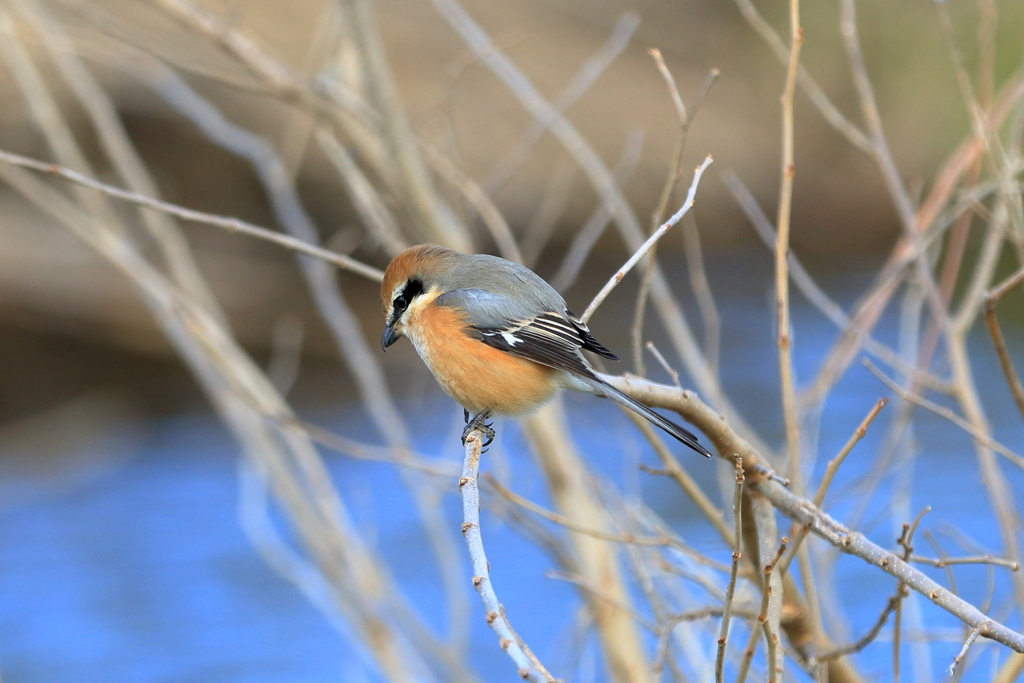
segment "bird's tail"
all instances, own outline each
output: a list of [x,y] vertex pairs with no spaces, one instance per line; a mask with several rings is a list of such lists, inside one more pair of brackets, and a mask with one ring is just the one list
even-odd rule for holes
[[676,439],[695,451],[708,458],[712,457],[711,452],[704,447],[693,433],[658,414],[648,407],[628,396],[604,381],[597,379],[595,385],[592,385],[596,392],[614,401],[638,414],[666,432]]

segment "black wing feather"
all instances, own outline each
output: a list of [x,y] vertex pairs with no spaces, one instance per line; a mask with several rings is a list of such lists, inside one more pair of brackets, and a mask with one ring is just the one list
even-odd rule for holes
[[579,353],[579,349],[587,349],[609,359],[618,360],[614,354],[597,342],[582,321],[566,311],[564,316],[554,313],[545,313],[528,320],[513,320],[499,328],[474,326],[469,328],[474,337],[486,344],[507,353],[590,380],[601,389],[600,393],[641,415],[689,447],[707,457],[712,455],[692,433],[621,392],[597,377]]
[[593,352],[605,358],[616,361],[620,360],[617,356],[601,344],[593,337],[585,323],[570,312],[566,310],[566,316],[571,324],[576,328],[583,340],[582,348]]
[[567,312],[568,319],[556,313],[545,313],[526,321],[512,321],[500,328],[472,328],[479,340],[495,348],[519,357],[590,379],[596,378],[592,370],[578,354],[579,348],[591,350],[607,358],[618,359],[592,337],[584,324]]

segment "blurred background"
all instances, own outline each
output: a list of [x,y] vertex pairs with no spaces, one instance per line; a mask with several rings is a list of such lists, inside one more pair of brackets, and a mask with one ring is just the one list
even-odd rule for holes
[[[508,255],[481,205],[501,212],[525,262],[557,286],[577,313],[630,254],[585,169],[487,64],[502,54],[566,117],[612,173],[642,226],[650,225],[672,165],[681,122],[649,48],[659,49],[691,117],[669,214],[681,205],[694,166],[714,155],[686,228],[672,230],[657,247],[660,266],[729,404],[768,448],[785,452],[775,324],[773,257],[725,181],[737,177],[772,222],[778,205],[783,64],[752,24],[762,20],[788,44],[788,3],[759,1],[754,23],[742,11],[749,3],[701,0],[461,2],[491,45],[471,47],[446,2],[356,1],[0,0],[0,149],[72,168],[102,181],[187,207],[317,239],[327,247],[383,270],[398,246],[454,235],[463,249]],[[352,441],[320,452],[353,529],[427,630],[449,635],[453,664],[413,680],[518,680],[485,625],[458,533],[447,565],[438,562],[425,507],[451,532],[458,529],[461,411],[441,393],[408,344],[377,351],[382,321],[377,283],[348,271],[326,279],[280,246],[181,220],[172,239],[142,211],[37,175],[35,190],[8,175],[0,185],[0,677],[6,681],[401,681],[381,668],[351,614],[331,606],[337,579],[325,574],[289,504],[268,502],[266,462],[242,456],[260,448],[231,398],[230,381],[199,357],[226,341],[184,342],[160,287],[62,220],[55,194],[130,239],[142,261],[174,275],[174,248],[191,252],[204,287],[186,291],[238,344],[239,377],[256,377],[252,396],[282,396],[298,420]],[[893,160],[913,210],[932,197],[940,174],[973,132],[959,67],[986,112],[1002,93],[1015,109],[992,127],[1006,138],[1005,168],[986,158],[963,173],[932,227],[929,257],[939,273],[956,205],[972,206],[962,238],[963,269],[953,271],[954,296],[996,283],[1020,266],[1018,165],[1023,3],[902,1],[858,6],[861,48]],[[931,504],[927,525],[953,554],[1008,553],[1021,532],[1015,506],[999,527],[971,437],[945,419],[919,410],[912,428],[885,413],[840,473],[831,513],[891,548],[902,524]],[[880,277],[902,233],[900,213],[874,158],[848,142],[800,90],[796,98],[796,161],[791,244],[809,275],[843,310],[853,312]],[[484,486],[484,533],[499,593],[516,628],[556,677],[576,681],[627,680],[608,670],[578,587],[546,574],[558,562],[513,506]],[[647,442],[614,407],[587,396],[564,399],[573,437],[608,508],[641,502],[698,551],[728,565],[729,549],[671,482],[636,469],[657,463]],[[803,415],[806,476],[815,481],[878,398],[895,394],[855,361]],[[822,608],[834,643],[858,638],[876,621],[895,582],[854,559],[838,560],[821,548]],[[866,128],[839,26],[845,2],[804,3],[802,65],[852,125]],[[907,601],[904,678],[940,681],[963,640],[962,624],[924,602]],[[964,338],[986,425],[1011,450],[1024,436],[1019,416],[986,331],[971,321]],[[952,373],[945,340],[934,357],[919,350],[929,319],[916,285],[903,283],[873,329],[875,341],[939,377]],[[638,372],[671,385],[672,375],[647,351],[637,368],[630,331],[643,269],[625,279],[590,322],[595,335],[624,359],[608,372]],[[553,507],[527,432],[505,420],[483,467],[520,494]],[[793,334],[797,387],[811,387],[842,331],[794,287]],[[1020,631],[1012,573],[983,566],[956,569],[962,595]],[[370,350],[403,420],[406,440],[388,439],[367,387],[353,338]],[[423,220],[388,136],[406,135],[421,150],[420,179],[437,194],[436,225]],[[681,455],[684,466],[731,520],[731,467]],[[652,308],[642,333],[702,396],[708,393],[680,357],[675,333]],[[864,680],[892,678],[890,625],[856,661]],[[1007,649],[988,643],[977,647],[963,680],[991,680],[1007,671]],[[1020,291],[1012,291],[998,309],[1011,355],[1024,362]],[[408,448],[432,468],[428,474],[395,465],[387,449]],[[1021,467],[999,460],[1003,490],[1024,494]],[[344,317],[325,320],[325,287],[343,293]],[[710,680],[693,652],[679,655],[688,679]],[[1006,248],[987,246],[994,221],[1006,232]],[[936,400],[960,413],[966,405],[941,394]],[[126,181],[133,158],[147,170]],[[644,581],[636,577],[627,590],[642,597]],[[811,680],[794,664],[786,678]],[[122,137],[135,152],[115,151]]]

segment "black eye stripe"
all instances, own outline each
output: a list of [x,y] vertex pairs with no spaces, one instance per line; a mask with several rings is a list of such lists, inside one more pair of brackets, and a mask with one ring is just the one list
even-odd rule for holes
[[422,280],[414,279],[410,279],[405,285],[400,294],[393,300],[393,309],[397,312],[401,312],[405,310],[413,299],[424,291]]

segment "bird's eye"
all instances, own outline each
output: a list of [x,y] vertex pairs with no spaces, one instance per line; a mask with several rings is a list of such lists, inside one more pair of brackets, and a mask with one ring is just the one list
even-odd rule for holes
[[404,296],[400,296],[394,300],[393,305],[395,312],[402,312],[406,310],[408,303]]

